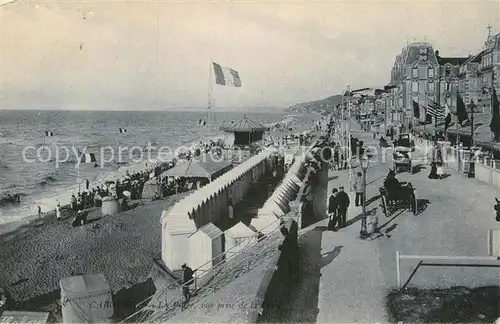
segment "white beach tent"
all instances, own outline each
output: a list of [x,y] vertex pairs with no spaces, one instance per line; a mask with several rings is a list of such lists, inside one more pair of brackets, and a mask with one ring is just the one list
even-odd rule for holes
[[109,318],[113,315],[112,292],[106,279],[102,273],[97,274],[92,274],[62,278],[60,281],[62,314],[63,318],[63,323],[98,323],[109,322]]
[[[221,255],[224,250],[223,244],[223,232],[212,223],[209,223],[199,228],[199,230],[188,237],[188,265],[194,269],[208,270],[224,259]],[[209,261],[213,259],[210,263]]]
[[228,257],[234,253],[238,253],[239,252],[246,247],[256,243],[257,241],[258,234],[247,226],[241,222],[240,222],[235,225],[224,232],[225,242],[225,249],[228,253]]

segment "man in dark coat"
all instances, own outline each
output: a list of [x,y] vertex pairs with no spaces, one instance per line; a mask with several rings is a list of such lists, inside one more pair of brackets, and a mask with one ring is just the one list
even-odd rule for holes
[[184,263],[181,267],[182,267],[183,271],[183,283],[182,287],[183,293],[185,300],[184,304],[188,303],[191,297],[191,292],[190,294],[189,286],[194,282],[194,278],[193,277],[194,271]]
[[334,188],[330,197],[329,198],[328,208],[329,218],[328,228],[332,230],[336,231],[336,226],[338,219],[337,212],[338,214],[338,199],[337,201],[338,189]]
[[344,190],[344,188],[342,185],[339,189],[340,191],[337,196],[338,212],[338,216],[339,226],[342,228],[346,226],[346,218],[347,212],[350,202],[349,196],[347,194]]

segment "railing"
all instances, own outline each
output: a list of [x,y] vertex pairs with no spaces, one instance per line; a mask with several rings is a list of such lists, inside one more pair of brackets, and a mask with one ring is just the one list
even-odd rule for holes
[[[279,227],[262,237],[255,244],[250,244],[254,239],[250,238],[243,241],[206,262],[194,270],[194,287],[193,296],[199,296],[208,291],[215,293],[218,289],[218,283],[221,283],[225,277],[225,270],[227,270],[228,262],[237,256],[241,256],[244,259],[246,271],[250,270],[252,261],[257,259],[264,253],[262,248],[255,252],[249,252],[251,247],[258,244],[274,250],[277,241],[276,237],[279,231]],[[148,322],[162,321],[164,316],[172,312],[182,304],[183,297],[182,288],[187,285],[176,282],[165,289],[141,302],[136,307],[148,302],[158,301],[160,305],[165,306],[160,310],[152,310],[147,306],[136,312],[125,319],[121,323],[125,322],[137,316],[137,322],[149,321]],[[172,297],[168,303],[161,303],[160,299],[166,296],[167,292],[173,290],[176,292]],[[282,220],[277,218],[276,220],[262,229],[274,226]],[[210,264],[213,264],[209,270],[200,269]],[[233,271],[241,262],[236,264],[231,263]],[[233,252],[238,248],[242,249],[238,252]]]
[[[403,255],[398,251],[396,251],[396,261],[397,283],[398,288],[405,289],[417,271],[421,266],[448,266],[455,267],[500,267],[499,260],[500,262],[500,257],[492,256],[443,256],[421,255]],[[401,283],[401,278],[400,263],[402,259],[413,260],[419,260],[418,265],[414,268],[409,277],[403,285]],[[432,262],[437,260],[458,261],[491,261],[496,262],[493,264],[466,263],[444,263]],[[430,260],[431,262],[423,262],[426,260]]]
[[[249,247],[254,238],[250,238],[241,242],[201,265],[194,270],[194,294],[198,296],[204,292],[210,290],[214,292],[217,290],[217,275],[222,273],[228,267],[228,261],[239,255],[246,258],[246,269],[250,271],[250,264],[254,259],[262,254],[263,249],[259,250],[261,254],[257,253],[253,253],[248,257]],[[182,303],[183,296],[181,290],[186,285],[176,282],[160,292],[149,297],[136,305],[137,308],[154,299],[158,300],[166,295],[167,291],[178,291],[171,299],[169,303],[165,304],[166,308],[161,311],[156,311],[152,310],[147,306],[143,308],[126,318],[121,323],[125,322],[137,316],[142,315],[138,318],[138,322],[161,320],[161,316],[171,312]],[[258,240],[257,244],[268,243],[274,239],[279,231],[279,225],[278,227]],[[300,198],[306,186],[302,185],[297,194],[295,202],[298,202],[300,209],[301,207]],[[283,220],[278,217],[275,221],[261,229],[260,231],[275,225]],[[309,178],[312,170],[307,168],[303,181]],[[306,152],[310,152],[316,141],[307,148]],[[212,266],[207,270],[201,269],[212,263]],[[298,222],[299,228],[301,225],[301,221],[299,218]],[[268,246],[274,249],[274,244]],[[276,240],[270,243],[276,243]],[[240,248],[242,249],[236,252]]]

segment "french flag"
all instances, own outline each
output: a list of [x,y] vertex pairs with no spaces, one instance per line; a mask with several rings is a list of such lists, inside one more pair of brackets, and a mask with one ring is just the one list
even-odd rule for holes
[[216,84],[227,86],[237,87],[241,87],[242,85],[239,74],[239,72],[233,69],[226,67],[224,67],[214,62],[213,61],[213,65],[216,78]]
[[123,128],[119,128],[119,132],[122,133],[126,133],[127,131],[127,130]]
[[54,133],[50,131],[45,131],[45,136],[48,136],[46,137],[50,136],[54,136]]

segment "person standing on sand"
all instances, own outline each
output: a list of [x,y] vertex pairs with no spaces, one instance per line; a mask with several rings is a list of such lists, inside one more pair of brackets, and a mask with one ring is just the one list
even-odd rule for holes
[[41,208],[42,207],[38,206],[38,218],[41,219],[42,211],[41,213]]
[[89,181],[90,180],[86,179],[86,190],[89,190]]
[[61,203],[57,202],[56,209],[55,208],[56,214],[56,219],[59,220],[61,219],[61,217],[60,204]]

